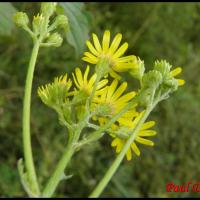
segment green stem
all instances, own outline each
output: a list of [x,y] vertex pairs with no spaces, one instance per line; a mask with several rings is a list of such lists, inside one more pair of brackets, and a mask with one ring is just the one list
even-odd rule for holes
[[42,197],[51,197],[53,194],[58,184],[62,178],[65,169],[71,159],[72,155],[74,154],[75,150],[73,147],[73,143],[69,144],[65,151],[54,172],[47,184],[42,194]]
[[75,145],[78,140],[83,127],[82,128],[82,123],[79,128],[78,126],[74,133],[73,131],[69,129],[69,135],[73,137],[68,138],[70,139],[69,140],[67,147],[62,156],[56,167],[56,168],[53,174],[50,178],[42,193],[42,197],[51,197],[55,191],[56,189],[56,188],[61,180],[64,173],[64,171],[72,157],[76,149],[74,143]]
[[90,195],[89,197],[92,198],[97,198],[102,193],[104,189],[107,185],[111,179],[114,174],[117,170],[124,157],[126,154],[126,153],[130,147],[130,146],[134,140],[143,123],[144,123],[152,109],[153,109],[153,106],[152,106],[148,108],[147,108],[143,115],[136,126],[132,133],[130,137],[127,141],[123,147],[122,151],[119,154],[111,166],[107,171],[106,173],[99,183]]
[[34,166],[33,158],[32,153],[31,142],[30,123],[30,116],[31,98],[32,84],[34,71],[38,53],[39,49],[39,41],[36,41],[33,48],[31,57],[29,65],[26,79],[25,90],[23,108],[23,138],[24,154],[25,164],[28,176],[28,179],[30,183],[30,185],[33,191],[37,194],[39,194],[39,186],[38,184]]

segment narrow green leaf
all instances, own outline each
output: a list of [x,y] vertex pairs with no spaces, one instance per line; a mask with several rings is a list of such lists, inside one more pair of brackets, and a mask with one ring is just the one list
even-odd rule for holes
[[88,14],[85,10],[84,12],[84,4],[82,3],[68,3],[64,2],[66,3],[60,3],[64,11],[64,14],[68,17],[69,21],[69,26],[70,24],[69,30],[67,33],[67,39],[70,44],[75,48],[76,54],[77,57],[81,55],[83,53],[85,46],[85,42],[88,37],[89,29],[89,21]]

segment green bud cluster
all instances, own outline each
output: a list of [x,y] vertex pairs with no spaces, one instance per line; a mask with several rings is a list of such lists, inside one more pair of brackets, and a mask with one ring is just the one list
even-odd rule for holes
[[51,19],[54,15],[56,10],[57,3],[53,2],[47,3],[46,2],[41,4],[41,11],[37,15],[33,17],[32,24],[32,31],[31,28],[27,25],[29,25],[29,19],[26,13],[21,12],[17,12],[14,16],[14,22],[25,30],[30,34],[34,41],[38,40],[40,42],[40,46],[45,47],[58,47],[62,44],[63,40],[62,36],[57,32],[57,28],[61,28],[65,30],[68,30],[68,25],[69,27],[67,16],[63,15],[59,15],[54,17],[56,18],[54,20],[51,24]]
[[140,81],[141,85],[141,89],[139,94],[140,98],[140,104],[146,106],[151,105],[155,98],[159,99],[159,97],[164,96],[168,97],[168,95],[178,89],[178,79],[174,78],[171,72],[172,65],[171,65],[167,62],[164,60],[160,60],[162,61],[156,61],[154,65],[154,69],[146,73],[144,73]]

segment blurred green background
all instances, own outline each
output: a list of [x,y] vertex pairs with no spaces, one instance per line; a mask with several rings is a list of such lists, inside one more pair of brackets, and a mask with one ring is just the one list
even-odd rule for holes
[[[158,134],[154,139],[155,148],[141,147],[142,155],[138,159],[135,155],[131,162],[124,161],[101,197],[199,197],[199,193],[166,193],[166,183],[185,184],[189,182],[200,182],[200,144],[200,67],[200,3],[84,3],[81,13],[88,19],[85,34],[95,32],[101,37],[105,29],[110,29],[112,36],[120,31],[123,35],[123,40],[129,43],[128,53],[135,54],[145,61],[146,68],[150,70],[156,59],[165,59],[173,65],[183,67],[182,77],[186,80],[186,84],[182,87],[169,99],[160,104],[149,117],[157,122],[156,127]],[[12,24],[7,24],[0,19],[0,143],[0,197],[21,197],[26,196],[20,182],[17,169],[17,160],[23,156],[21,130],[23,94],[27,67],[32,47],[32,41],[25,32]],[[39,85],[50,82],[55,76],[70,72],[77,66],[86,66],[81,60],[82,52],[77,52],[77,48],[67,42],[70,38],[64,40],[63,46],[56,48],[41,49],[39,55],[34,78],[32,97],[31,125],[33,152],[40,183],[44,185],[47,179],[54,168],[61,155],[66,142],[66,129],[59,124],[55,113],[43,104],[38,97],[36,92]],[[116,156],[113,148],[110,147],[110,137],[105,137],[98,142],[84,148],[76,154],[66,171],[66,175],[73,175],[71,179],[61,182],[56,192],[55,197],[87,197]],[[26,11],[31,17],[39,11],[39,3],[12,3],[16,10]],[[4,18],[9,19],[9,12],[0,3],[0,12],[4,12]],[[128,75],[130,89],[135,87]]]

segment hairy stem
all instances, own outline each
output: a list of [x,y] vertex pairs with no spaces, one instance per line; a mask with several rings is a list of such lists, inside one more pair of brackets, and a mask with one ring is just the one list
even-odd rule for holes
[[61,159],[58,163],[56,168],[53,174],[50,178],[42,194],[42,197],[51,197],[55,191],[55,190],[57,186],[61,180],[63,175],[64,175],[64,171],[66,167],[71,159],[71,158],[74,153],[75,149],[73,147],[73,143],[70,143],[65,150],[63,155]]
[[125,156],[127,151],[130,147],[142,125],[144,123],[152,109],[153,109],[152,105],[151,107],[147,108],[140,120],[138,122],[136,126],[131,134],[130,138],[126,141],[125,145],[124,145],[122,150],[112,164],[105,174],[104,176],[96,187],[90,195],[89,197],[91,198],[95,198],[99,197],[99,196],[103,191],[113,176],[114,174],[117,170],[124,157]]
[[34,71],[38,53],[39,49],[39,43],[40,42],[36,41],[33,48],[31,57],[28,69],[26,80],[24,97],[23,110],[23,141],[24,153],[25,165],[27,173],[31,188],[36,194],[39,194],[39,186],[37,180],[34,164],[33,160],[31,142],[30,123],[30,114],[31,100],[31,96],[33,77]]
[[60,160],[57,165],[55,170],[46,185],[42,193],[42,197],[51,197],[54,193],[58,185],[61,180],[63,175],[64,175],[64,171],[67,166],[69,163],[76,149],[74,144],[78,141],[79,137],[83,127],[81,126],[82,124],[73,132],[74,131],[70,130],[69,135],[73,137],[70,137],[69,139],[67,147],[64,152]]

